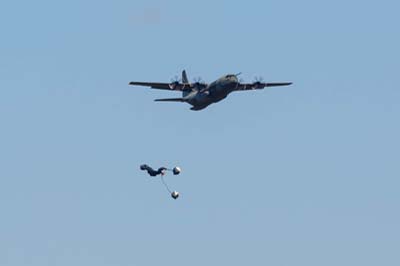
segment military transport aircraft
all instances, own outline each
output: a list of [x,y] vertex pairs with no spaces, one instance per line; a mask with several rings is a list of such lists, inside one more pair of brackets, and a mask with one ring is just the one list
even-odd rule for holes
[[220,101],[227,97],[232,91],[245,91],[249,90],[262,89],[266,87],[281,86],[287,86],[292,84],[291,82],[273,83],[265,83],[260,80],[257,80],[252,83],[241,83],[237,77],[242,73],[234,74],[228,74],[209,84],[198,81],[190,83],[185,70],[182,71],[182,80],[175,80],[169,83],[147,82],[130,82],[129,85],[146,86],[154,89],[158,89],[174,91],[182,91],[182,98],[177,98],[157,99],[154,101],[165,102],[185,102],[192,105],[191,110],[201,110],[205,108],[209,105]]

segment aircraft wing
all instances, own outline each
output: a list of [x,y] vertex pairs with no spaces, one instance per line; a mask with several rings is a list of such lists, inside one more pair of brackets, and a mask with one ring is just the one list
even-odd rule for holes
[[241,83],[237,85],[236,91],[254,90],[257,89],[263,89],[266,87],[285,86],[291,85],[293,83],[289,82],[270,83],[255,82],[253,83]]
[[182,91],[186,89],[191,88],[191,84],[180,83],[178,82],[167,83],[151,82],[130,82],[129,85],[140,86],[144,86],[149,87],[155,89],[167,90],[178,91]]

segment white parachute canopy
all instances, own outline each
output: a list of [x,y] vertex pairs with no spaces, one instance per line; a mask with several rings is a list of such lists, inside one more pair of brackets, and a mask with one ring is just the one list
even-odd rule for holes
[[177,199],[179,196],[179,192],[175,191],[174,190],[171,194],[171,197],[175,199]]
[[179,167],[174,167],[173,170],[172,169],[174,175],[177,175],[181,173],[181,168]]

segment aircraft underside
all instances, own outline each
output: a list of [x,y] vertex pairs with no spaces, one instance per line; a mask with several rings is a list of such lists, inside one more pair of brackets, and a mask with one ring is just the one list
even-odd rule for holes
[[225,91],[215,92],[213,93],[209,91],[206,91],[202,93],[199,93],[192,98],[187,100],[188,103],[192,105],[192,108],[189,109],[196,111],[204,109],[210,105],[214,103],[216,103],[226,98],[230,92],[229,91]]

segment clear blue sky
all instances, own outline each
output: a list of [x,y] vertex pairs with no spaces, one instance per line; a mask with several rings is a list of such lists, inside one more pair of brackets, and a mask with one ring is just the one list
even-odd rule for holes
[[[287,0],[261,1],[60,1],[2,1],[0,5],[0,266],[171,265],[300,265],[309,266],[330,265],[400,265],[400,153],[400,99],[399,80],[400,56],[399,1],[377,1],[291,1]],[[173,93],[127,86],[130,80],[168,81],[185,68],[191,79],[200,76],[209,82],[226,73],[243,72],[242,78],[248,81],[261,74],[266,81],[294,81],[294,86],[230,95],[227,99],[200,112],[190,111],[187,104],[153,103],[154,98],[179,96]],[[170,185],[181,193],[181,198],[173,201],[158,180],[149,178],[137,168],[141,163],[183,167],[182,176],[169,178]]]

